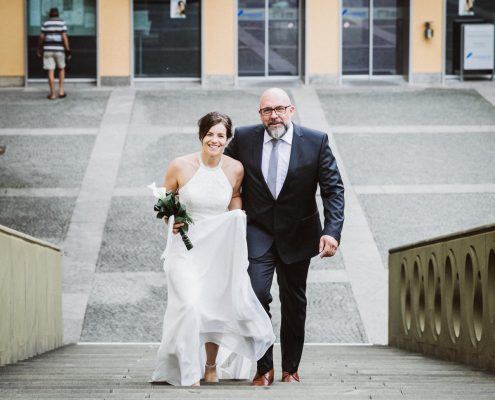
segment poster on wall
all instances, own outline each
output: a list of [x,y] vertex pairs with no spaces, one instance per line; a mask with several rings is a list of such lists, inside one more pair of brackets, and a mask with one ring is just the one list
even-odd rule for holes
[[492,24],[465,24],[462,26],[463,38],[463,70],[494,70],[494,48],[495,26]]
[[186,1],[184,0],[171,0],[170,5],[170,18],[175,19],[181,19],[186,18]]
[[474,15],[474,6],[475,0],[459,0],[459,15],[462,16],[469,16]]

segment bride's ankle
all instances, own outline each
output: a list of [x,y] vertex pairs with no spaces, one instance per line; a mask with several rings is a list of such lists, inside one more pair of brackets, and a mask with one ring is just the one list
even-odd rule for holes
[[217,383],[219,382],[217,373],[216,364],[216,363],[211,364],[207,363],[205,365],[205,372],[204,376],[206,384],[207,383]]

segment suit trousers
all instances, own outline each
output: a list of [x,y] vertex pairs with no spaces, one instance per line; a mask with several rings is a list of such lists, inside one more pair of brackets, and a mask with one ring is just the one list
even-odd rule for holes
[[[271,318],[270,305],[272,298],[270,291],[275,270],[279,287],[279,297],[281,305],[281,318],[280,337],[282,361],[282,370],[291,373],[297,372],[302,354],[304,343],[307,299],[306,301],[306,284],[310,261],[309,259],[291,264],[285,264],[280,258],[275,243],[263,256],[255,258],[249,258],[249,264],[248,271],[253,289],[265,310]],[[273,368],[273,345],[258,362],[257,367],[258,373],[263,374]]]

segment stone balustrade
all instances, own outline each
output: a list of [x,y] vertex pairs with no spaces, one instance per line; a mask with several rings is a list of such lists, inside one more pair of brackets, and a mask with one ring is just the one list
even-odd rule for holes
[[61,260],[60,249],[54,246],[0,225],[0,366],[28,358],[61,346],[63,342],[61,267]]
[[448,360],[460,362],[477,367],[495,371],[495,224],[494,224],[389,250],[389,345]]

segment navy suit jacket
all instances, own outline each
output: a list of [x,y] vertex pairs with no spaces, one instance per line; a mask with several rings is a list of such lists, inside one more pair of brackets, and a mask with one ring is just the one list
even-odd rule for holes
[[[319,241],[322,234],[329,235],[340,241],[344,218],[344,190],[343,183],[325,133],[306,128],[293,124],[294,132],[287,176],[277,199],[274,199],[263,176],[261,167],[264,132],[263,124],[236,128],[234,136],[225,150],[225,154],[240,161],[244,167],[245,172],[242,188],[243,207],[247,215],[247,237],[249,258],[261,257],[275,242],[280,257],[284,263],[289,264],[308,259],[319,253]],[[322,228],[316,201],[316,191],[319,184],[324,211],[324,224]]]

